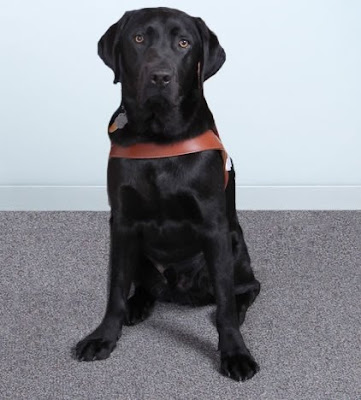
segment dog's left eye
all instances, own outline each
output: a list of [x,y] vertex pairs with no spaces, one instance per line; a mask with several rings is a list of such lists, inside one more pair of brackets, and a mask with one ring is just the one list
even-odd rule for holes
[[179,45],[181,48],[185,48],[189,47],[190,44],[188,40],[183,39],[179,41]]
[[135,42],[138,43],[142,43],[144,40],[144,36],[142,35],[136,35],[134,38]]

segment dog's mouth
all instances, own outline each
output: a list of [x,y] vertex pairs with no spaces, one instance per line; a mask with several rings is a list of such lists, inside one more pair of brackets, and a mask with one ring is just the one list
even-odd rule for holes
[[170,92],[162,91],[156,91],[150,90],[142,93],[137,97],[137,101],[138,105],[141,109],[148,109],[155,112],[159,111],[162,112],[170,112],[173,108],[178,106],[179,102],[179,97]]

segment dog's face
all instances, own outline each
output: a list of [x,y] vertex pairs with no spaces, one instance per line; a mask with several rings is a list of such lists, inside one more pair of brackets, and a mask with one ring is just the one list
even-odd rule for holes
[[196,88],[201,89],[204,81],[217,72],[225,60],[225,52],[219,44],[217,37],[210,31],[201,19],[192,17],[180,11],[166,8],[151,8],[127,12],[116,24],[112,25],[99,41],[98,48],[100,57],[114,72],[115,76],[114,83],[121,82],[126,93],[134,99],[140,107],[152,102],[165,101],[171,105],[177,105],[190,90]]

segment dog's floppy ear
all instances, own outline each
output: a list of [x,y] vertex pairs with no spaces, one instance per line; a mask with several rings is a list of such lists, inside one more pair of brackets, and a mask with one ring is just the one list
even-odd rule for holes
[[195,18],[198,30],[201,36],[202,43],[203,49],[203,60],[201,60],[201,69],[200,73],[202,82],[203,82],[215,74],[221,67],[225,61],[226,57],[224,49],[220,45],[217,37],[207,26],[204,21],[200,18]]
[[122,68],[120,46],[119,42],[122,34],[123,29],[129,20],[133,12],[130,11],[125,13],[121,19],[110,27],[101,38],[98,43],[98,54],[105,64],[113,70],[114,74],[114,83],[121,82],[122,78]]

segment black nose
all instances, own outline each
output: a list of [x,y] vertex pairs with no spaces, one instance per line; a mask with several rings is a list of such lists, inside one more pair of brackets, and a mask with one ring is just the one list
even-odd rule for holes
[[164,87],[168,85],[170,83],[171,77],[171,72],[168,70],[161,70],[157,71],[153,71],[151,74],[151,82],[152,84],[160,87]]

